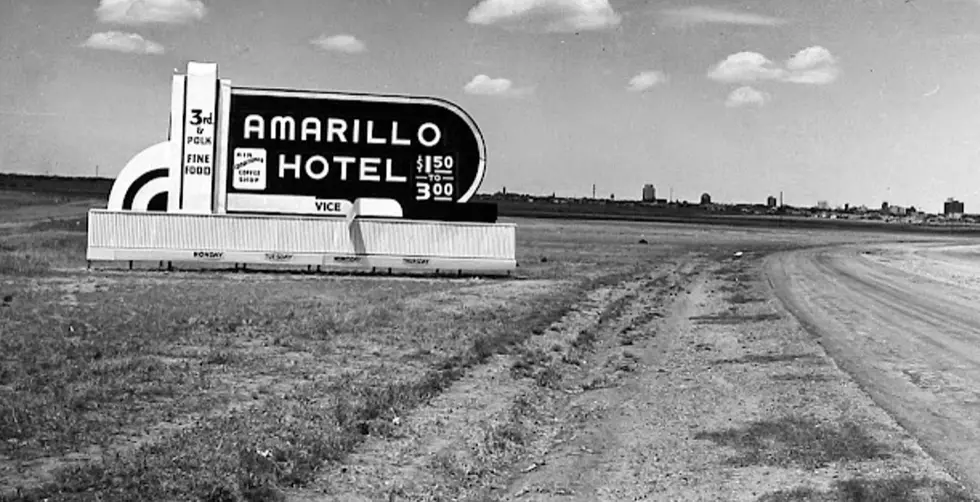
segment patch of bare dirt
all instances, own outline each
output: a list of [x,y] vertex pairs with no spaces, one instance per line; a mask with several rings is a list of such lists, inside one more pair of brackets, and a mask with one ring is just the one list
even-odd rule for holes
[[864,260],[909,274],[909,280],[924,283],[936,282],[944,283],[969,292],[975,297],[980,297],[976,293],[980,288],[980,254],[975,244],[960,244],[923,243],[919,244],[889,244],[863,248],[859,255]]

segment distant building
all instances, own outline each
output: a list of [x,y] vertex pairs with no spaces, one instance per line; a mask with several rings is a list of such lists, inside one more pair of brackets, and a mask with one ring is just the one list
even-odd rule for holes
[[825,210],[829,209],[829,205],[828,201],[823,200],[817,202],[817,206],[816,206],[818,209]]
[[769,208],[775,208],[777,205],[777,200],[775,196],[770,195],[767,199],[766,206]]
[[647,202],[655,202],[656,200],[655,193],[655,189],[654,185],[650,184],[646,184],[643,188],[642,193],[642,201]]
[[889,206],[888,211],[889,214],[897,216],[903,216],[907,214],[907,209],[900,206],[896,206],[892,205],[894,206]]
[[700,200],[701,205],[709,205],[712,203],[710,194],[706,193],[702,193]]
[[956,200],[952,198],[948,198],[944,205],[944,215],[951,218],[957,219],[962,217],[964,213],[964,206],[963,202]]

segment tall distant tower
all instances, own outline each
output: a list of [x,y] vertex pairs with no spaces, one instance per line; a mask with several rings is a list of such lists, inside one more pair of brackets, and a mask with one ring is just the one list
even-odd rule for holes
[[951,197],[944,203],[944,209],[943,211],[945,216],[950,218],[957,219],[961,218],[964,212],[964,206],[963,202],[957,200]]
[[650,184],[645,184],[642,190],[642,202],[654,202],[656,197],[655,196],[655,189],[654,185]]
[[596,186],[594,183],[592,186],[592,199],[595,199],[596,195]]

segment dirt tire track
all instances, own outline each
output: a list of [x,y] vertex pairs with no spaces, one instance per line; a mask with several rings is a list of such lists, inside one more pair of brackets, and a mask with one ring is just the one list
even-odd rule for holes
[[[340,469],[325,473],[310,488],[289,492],[288,501],[321,500],[471,500],[497,496],[514,473],[538,464],[553,440],[565,430],[555,412],[566,408],[568,401],[582,390],[578,387],[582,382],[595,383],[595,374],[588,370],[606,361],[586,361],[591,350],[573,348],[578,344],[591,339],[598,329],[606,333],[615,329],[607,317],[614,316],[618,322],[623,313],[609,312],[610,307],[635,294],[646,282],[640,278],[596,290],[550,329],[529,339],[518,353],[496,356],[409,416],[402,417],[396,427],[397,433],[388,438],[370,438]],[[603,343],[607,337],[599,336],[596,342]],[[519,363],[524,371],[514,372]]]
[[[637,378],[631,378],[622,385],[586,392],[570,402],[564,423],[570,423],[544,457],[543,468],[515,479],[503,500],[566,500],[570,497],[576,500],[626,500],[626,492],[636,497],[638,489],[644,496],[654,492],[654,487],[642,471],[648,469],[653,476],[670,464],[671,459],[651,449],[649,456],[642,448],[631,447],[626,439],[650,423],[634,419],[636,414],[651,404],[649,390],[643,387],[650,382]],[[639,354],[639,365],[657,373],[657,368],[664,365],[677,339],[670,331],[684,329],[679,323],[685,323],[690,306],[689,295],[684,294],[662,307],[657,306],[661,290],[653,289],[638,296],[630,308],[635,312],[664,307],[667,312],[664,318],[672,320],[664,323],[651,322],[634,328],[657,333],[632,350]],[[688,261],[673,272],[668,290],[676,290],[680,277],[691,274],[696,264]],[[622,486],[618,493],[609,486],[615,484]],[[698,288],[699,278],[690,281]],[[698,296],[700,290],[686,292]]]
[[[810,250],[773,255],[767,265],[771,284],[784,304],[819,341],[838,364],[854,377],[873,399],[922,442],[925,448],[951,470],[958,479],[980,494],[980,326],[980,316],[976,309],[976,293],[865,257],[858,247],[845,247],[831,250]],[[895,247],[881,247],[887,252]]]

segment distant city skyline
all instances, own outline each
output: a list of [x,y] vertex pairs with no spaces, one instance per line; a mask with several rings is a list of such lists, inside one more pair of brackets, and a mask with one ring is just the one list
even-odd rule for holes
[[[626,201],[641,201],[645,200],[644,193],[647,186],[654,186],[651,184],[644,184],[640,189],[638,197],[630,194],[617,195],[613,193],[604,195],[600,193],[593,194],[563,195],[556,192],[533,193],[509,190],[504,185],[496,190],[486,190],[482,193],[494,194],[501,193],[512,195],[522,195],[542,197],[549,197],[553,195],[560,198],[581,198],[610,199],[610,195],[615,196],[615,200]],[[831,204],[826,200],[818,200],[813,203],[785,204],[785,205],[803,208],[824,207],[828,209],[849,209],[863,208],[871,210],[881,208],[883,204],[887,203],[889,207],[898,207],[906,209],[913,208],[919,211],[926,211],[926,208],[917,207],[913,204],[904,204],[900,202],[888,201],[882,201],[878,204],[844,202],[837,204]],[[712,202],[716,204],[739,205],[747,204],[765,206],[770,205],[770,200],[774,201],[778,207],[779,193],[767,195],[762,201],[746,200],[717,200],[712,195]],[[661,197],[662,193],[654,185],[656,200],[665,200],[669,202],[684,202],[695,204],[700,203],[700,194],[697,198],[687,199],[672,198],[669,196]],[[954,197],[948,197],[938,204],[942,207],[948,202],[957,202],[962,203],[962,201]],[[942,213],[942,209],[931,212]]]
[[0,171],[93,176],[113,176],[137,152],[167,137],[171,73],[191,60],[218,62],[221,76],[241,85],[432,95],[457,102],[475,118],[487,139],[489,170],[481,191],[489,194],[506,185],[514,191],[589,197],[594,182],[599,194],[635,197],[636,186],[673,187],[675,199],[696,201],[704,191],[718,201],[761,201],[783,189],[787,205],[880,205],[882,200],[938,212],[948,196],[980,208],[980,64],[980,1],[956,0],[930,2],[825,0],[761,0],[648,3],[637,0],[402,0],[396,2],[231,0],[50,0],[0,3]]
[[[873,209],[886,202],[891,206],[897,206],[906,208],[915,207],[918,211],[926,208],[918,207],[914,204],[904,204],[899,201],[881,201],[877,204],[857,203],[846,201],[836,204],[831,204],[825,198],[811,203],[802,202],[797,204],[785,204],[800,207],[819,207],[822,202],[826,202],[828,207],[833,209],[842,208],[857,208],[862,207]],[[699,203],[700,196],[688,199],[665,196],[660,187],[649,183],[641,186],[639,190],[639,196],[633,196],[629,194],[617,195],[616,200],[635,200],[640,201],[644,199],[643,193],[647,186],[654,187],[656,198],[669,201]],[[591,188],[588,194],[563,195],[555,191],[538,193],[530,193],[511,190],[503,186],[495,190],[484,190],[483,193],[495,193],[504,192],[509,194],[520,193],[528,195],[547,196],[553,193],[556,197],[569,198],[592,198]],[[714,203],[727,204],[751,204],[768,205],[770,198],[779,201],[780,191],[766,195],[761,201],[747,200],[732,200],[728,201],[713,199]],[[594,198],[601,199],[608,199],[610,195],[616,195],[612,193],[603,195],[598,190]],[[957,197],[947,197],[937,204],[942,207],[944,203],[952,199],[961,202]],[[942,210],[936,210],[940,214]]]

